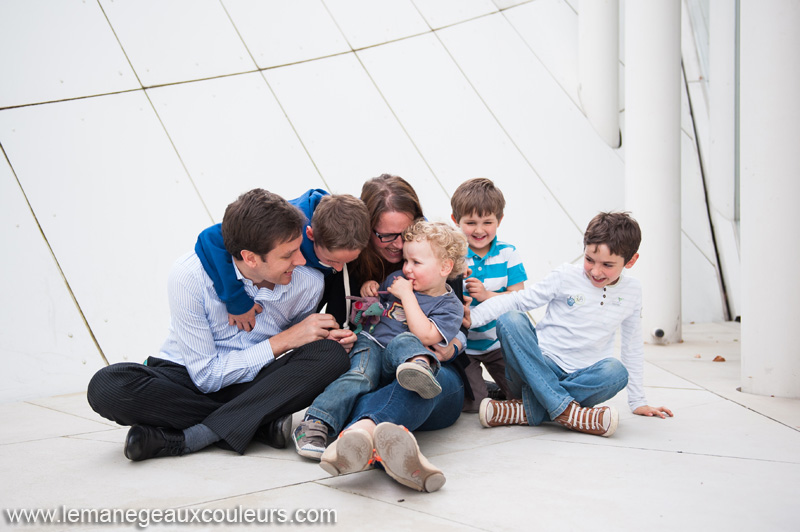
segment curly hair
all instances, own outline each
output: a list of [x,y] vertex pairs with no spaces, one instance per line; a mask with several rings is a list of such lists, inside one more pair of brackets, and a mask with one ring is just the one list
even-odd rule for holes
[[466,268],[467,241],[463,233],[442,222],[430,222],[422,220],[418,220],[403,232],[403,242],[413,242],[428,241],[436,257],[441,261],[452,261],[453,267],[448,279],[453,279],[464,273]]

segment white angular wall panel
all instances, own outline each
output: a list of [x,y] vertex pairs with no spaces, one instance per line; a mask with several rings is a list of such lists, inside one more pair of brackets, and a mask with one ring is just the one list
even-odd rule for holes
[[59,263],[94,334],[109,361],[140,360],[156,353],[166,336],[169,318],[166,294],[166,280],[169,269],[177,257],[193,248],[197,233],[211,222],[152,108],[142,91],[3,111],[0,115],[0,140]]
[[323,0],[346,37],[351,47],[357,49],[384,43],[430,31],[430,28],[410,0]]
[[125,52],[143,85],[148,86],[192,80],[254,70],[255,65],[222,6],[218,0],[173,0],[166,2],[155,0],[101,0],[101,4]]
[[[464,180],[475,177],[489,177],[503,190],[508,202],[500,238],[517,245],[533,275],[542,275],[562,262],[570,260],[580,251],[579,233],[469,84],[435,36],[425,35],[362,51],[358,53],[378,87],[441,183],[450,195]],[[550,235],[545,241],[538,241],[535,249],[530,230],[546,222]],[[440,207],[451,213],[449,203]]]
[[683,132],[681,138],[681,228],[707,259],[716,266],[716,256],[710,228],[703,184],[703,179],[700,169],[696,146],[691,138]]
[[223,3],[247,47],[260,68],[265,68],[288,64],[350,51],[350,47],[321,0],[296,0],[281,2],[265,2],[261,0],[224,0]]
[[[724,321],[723,300],[720,287],[717,269],[697,247],[688,239],[686,234],[682,234],[681,241],[681,266],[682,274],[681,293],[682,301],[681,308],[683,322],[707,323]],[[631,274],[635,276],[635,266]]]
[[0,402],[20,401],[36,397],[84,391],[93,373],[105,365],[75,304],[8,164],[3,160],[0,164],[0,241],[5,252],[0,265],[0,287],[4,303],[0,309],[4,325],[0,330],[0,354],[4,367],[3,385],[0,389]]
[[484,15],[498,11],[498,7],[490,0],[412,0],[415,5],[431,28],[437,29]]
[[83,2],[76,0],[51,1],[33,0],[5,0],[0,5],[0,70],[3,80],[0,84],[0,108],[135,89],[139,84],[102,11],[96,2]]
[[265,76],[316,165],[332,192],[352,194],[359,197],[363,182],[367,179],[385,173],[400,175],[412,184],[420,197],[427,215],[431,217],[435,207],[449,201],[441,186],[436,180],[353,53],[339,56],[267,71]]
[[226,206],[242,193],[257,187],[264,188],[290,199],[296,197],[309,188],[327,188],[260,73],[252,73],[147,90],[148,94],[181,158],[215,222],[221,222]]
[[501,15],[491,15],[437,32],[457,63],[490,109],[582,233],[590,219],[599,211],[624,208],[624,166],[617,153],[606,145],[567,95]]
[[503,12],[507,19],[530,47],[542,63],[575,103],[580,107],[577,90],[578,84],[578,18],[574,10],[563,0],[538,0]]

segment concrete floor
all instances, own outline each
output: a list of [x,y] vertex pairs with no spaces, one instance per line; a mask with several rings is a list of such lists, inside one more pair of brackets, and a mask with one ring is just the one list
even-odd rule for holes
[[[735,390],[740,384],[739,325],[734,323],[684,325],[684,343],[670,346],[646,346],[645,386],[650,404],[670,406],[676,417],[665,420],[638,417],[629,413],[624,392],[610,402],[621,410],[618,433],[607,439],[570,432],[556,426],[481,428],[476,414],[464,414],[451,429],[416,434],[423,453],[446,473],[447,483],[439,492],[425,495],[401,486],[378,469],[331,479],[317,464],[299,457],[293,449],[277,450],[254,443],[243,457],[214,448],[191,455],[132,463],[121,454],[126,431],[92,413],[82,393],[0,405],[3,422],[0,437],[3,512],[0,527],[24,530],[95,530],[135,528],[134,524],[122,526],[62,522],[68,511],[116,509],[182,510],[187,518],[220,518],[214,509],[250,511],[282,510],[290,520],[295,510],[335,509],[336,526],[343,530],[592,530],[798,530],[794,507],[800,484],[800,400],[749,396]],[[61,524],[12,525],[8,510],[55,509]],[[193,524],[149,524],[156,530],[236,530],[244,524]],[[305,528],[328,525],[293,524]],[[726,362],[712,362],[719,354]]]

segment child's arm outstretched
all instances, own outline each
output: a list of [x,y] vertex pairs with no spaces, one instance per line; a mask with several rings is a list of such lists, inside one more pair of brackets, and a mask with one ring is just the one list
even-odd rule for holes
[[425,346],[432,345],[442,342],[443,338],[439,330],[428,318],[422,310],[418,302],[410,281],[398,275],[388,289],[389,293],[400,299],[405,313],[406,319],[410,332],[414,334]]
[[641,295],[639,295],[639,304],[636,311],[622,322],[620,328],[620,360],[628,371],[629,378],[627,388],[629,405],[634,414],[650,417],[656,416],[662,418],[673,417],[671,410],[663,406],[654,407],[647,404],[643,389],[644,353],[642,336],[641,301]]

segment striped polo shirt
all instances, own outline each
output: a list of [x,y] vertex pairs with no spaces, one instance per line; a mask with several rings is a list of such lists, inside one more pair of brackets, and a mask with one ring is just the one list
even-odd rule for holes
[[[518,252],[513,245],[499,241],[495,237],[486,255],[482,258],[469,249],[467,253],[467,263],[472,272],[470,276],[479,279],[487,290],[499,293],[505,292],[507,287],[527,280],[527,275]],[[486,353],[499,347],[495,329],[495,321],[493,320],[485,325],[470,329],[468,336],[467,353],[471,355],[476,355]],[[476,307],[479,303],[473,299],[471,307]]]

